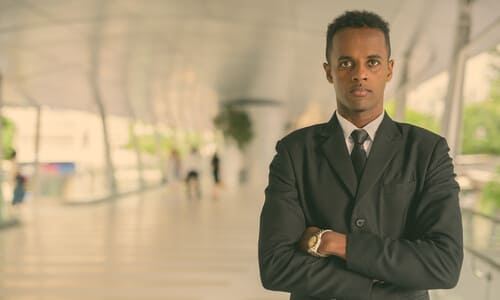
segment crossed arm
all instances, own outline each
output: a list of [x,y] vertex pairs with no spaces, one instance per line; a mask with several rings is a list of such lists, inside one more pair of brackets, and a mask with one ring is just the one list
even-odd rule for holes
[[[328,298],[365,299],[390,299],[391,295],[401,295],[415,290],[437,288],[452,288],[457,282],[462,260],[461,220],[457,197],[458,187],[453,178],[453,168],[446,143],[443,139],[436,144],[428,168],[420,202],[415,211],[415,240],[382,238],[372,233],[350,233],[346,235],[337,232],[327,233],[324,237],[325,242],[320,245],[319,252],[333,255],[326,258],[316,258],[304,253],[304,246],[299,247],[317,228],[307,228],[305,220],[298,198],[291,159],[286,149],[277,146],[278,153],[271,164],[269,184],[266,190],[266,200],[262,211],[259,244],[259,261],[263,286],[269,289],[284,291],[305,295]],[[385,285],[373,283],[377,280],[384,281]]]

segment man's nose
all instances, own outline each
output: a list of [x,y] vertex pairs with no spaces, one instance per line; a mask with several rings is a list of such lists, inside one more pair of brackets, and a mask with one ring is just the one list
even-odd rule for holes
[[366,68],[360,64],[358,64],[354,69],[353,67],[352,76],[352,81],[366,81],[367,79],[367,75]]

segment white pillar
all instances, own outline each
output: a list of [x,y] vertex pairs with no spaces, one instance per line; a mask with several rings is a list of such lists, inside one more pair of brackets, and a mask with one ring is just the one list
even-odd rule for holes
[[132,142],[136,154],[137,164],[138,177],[139,183],[139,187],[141,190],[145,188],[144,171],[143,163],[138,142],[137,137],[135,130],[135,120],[130,121],[130,130]]
[[160,184],[161,182],[162,184],[164,177],[165,179],[167,175],[166,170],[166,161],[164,153],[161,148],[161,136],[158,130],[158,126],[156,121],[153,125],[154,127],[155,142],[156,144],[158,158],[160,166],[161,178]]
[[284,135],[285,119],[285,114],[284,107],[277,102],[270,101],[266,103],[264,102],[253,104],[244,105],[244,109],[248,112],[252,121],[254,133],[254,138],[244,151],[243,159],[242,163],[247,173],[247,179],[249,183],[258,187],[263,186],[267,183],[268,179],[269,164],[274,156],[276,143]]
[[457,66],[455,78],[453,85],[452,83],[453,89],[451,92],[451,98],[455,100],[453,104],[450,109],[449,123],[446,135],[447,139],[450,149],[450,154],[454,157],[461,152],[461,133],[463,125],[463,105],[464,107],[463,91],[465,72],[466,62],[467,58],[465,51],[461,51],[458,57],[457,62]]
[[237,188],[239,184],[239,178],[240,172],[243,166],[243,156],[240,150],[237,146],[236,143],[228,140],[226,140],[223,148],[219,151],[220,159],[221,179],[225,186],[229,188]]
[[99,70],[100,64],[99,55],[102,29],[105,11],[106,11],[107,1],[96,1],[98,12],[98,21],[94,22],[94,23],[90,37],[90,66],[89,79],[91,90],[93,94],[95,103],[96,103],[101,120],[103,133],[106,168],[108,186],[110,190],[111,196],[116,196],[118,191],[117,186],[114,167],[111,155],[111,149],[109,139],[109,134],[107,124],[105,108],[101,96],[101,92],[99,82]]
[[401,79],[398,85],[398,88],[396,94],[396,107],[394,119],[400,122],[405,122],[405,112],[407,104],[407,94],[408,74],[409,70],[408,69],[410,54],[412,52],[406,52],[403,59],[403,65],[401,75]]
[[[394,116],[397,121],[404,122],[406,118],[405,114],[407,103],[407,97],[409,89],[409,64],[417,45],[422,33],[422,26],[417,26],[410,39],[406,47],[403,57],[403,63],[401,72],[401,76],[396,93],[396,107],[395,116]],[[425,24],[429,17],[428,10],[422,10],[419,15],[418,20],[420,20],[421,24]],[[432,7],[433,4],[428,0],[427,0],[425,4],[427,8],[428,7]]]
[[34,153],[34,170],[33,179],[34,199],[37,199],[39,195],[40,175],[39,169],[40,161],[39,155],[40,151],[41,129],[41,106],[37,104],[36,109],[36,119],[35,130]]
[[100,91],[98,73],[97,69],[99,65],[97,55],[98,57],[97,49],[94,49],[92,56],[92,69],[89,74],[89,78],[91,89],[93,93],[95,103],[96,103],[101,121],[102,127],[104,147],[104,151],[106,166],[106,177],[108,182],[108,186],[111,196],[116,196],[118,192],[116,180],[115,175],[115,170],[112,159],[111,154],[111,148],[109,140],[109,134],[107,124],[107,120],[104,105],[101,98]]
[[94,99],[98,107],[99,113],[101,120],[103,135],[105,161],[106,163],[106,169],[108,184],[111,194],[111,196],[116,196],[118,192],[115,174],[115,170],[112,159],[111,152],[111,148],[109,140],[109,134],[107,126],[107,121],[105,111],[103,104],[101,100],[98,86],[97,82],[97,78],[92,79],[92,86],[94,94]]
[[446,95],[441,127],[441,132],[447,139],[451,150],[450,152],[453,157],[458,153],[459,144],[458,137],[460,124],[462,117],[458,115],[462,113],[463,99],[462,95],[463,93],[464,71],[466,59],[464,52],[465,47],[469,41],[471,25],[471,12],[473,0],[459,0],[459,18],[457,24],[457,28],[451,63],[449,70],[449,81]]
[[0,174],[0,220],[4,219],[5,210],[4,206],[3,189],[2,190],[4,179],[5,181],[5,175],[3,172],[4,151],[3,150],[3,116],[3,77],[1,73],[0,76]]

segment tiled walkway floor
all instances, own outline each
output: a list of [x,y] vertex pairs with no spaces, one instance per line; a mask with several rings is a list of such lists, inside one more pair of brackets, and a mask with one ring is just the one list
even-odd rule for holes
[[268,292],[261,287],[258,274],[257,255],[258,218],[263,199],[263,190],[233,193],[226,192],[217,200],[208,197],[197,201],[186,199],[181,191],[171,186],[101,204],[70,206],[52,202],[26,203],[16,211],[22,221],[22,226],[0,231],[0,299],[18,300],[59,299],[174,299],[178,300],[199,299],[240,299],[244,300],[273,299],[288,299],[287,294]]
[[[261,286],[258,273],[257,254],[258,225],[260,210],[263,203],[263,188],[245,188],[234,192],[226,191],[216,200],[209,196],[199,200],[188,200],[181,189],[170,186],[122,198],[117,201],[83,205],[66,205],[52,200],[30,201],[14,208],[23,225],[0,231],[0,300],[133,300],[161,299],[166,300],[288,300],[288,294],[265,291]],[[491,283],[474,277],[471,257],[466,254],[460,282],[455,290],[447,291],[434,291],[432,300],[498,299],[500,277],[494,271]],[[474,267],[486,271],[491,269],[476,261]]]

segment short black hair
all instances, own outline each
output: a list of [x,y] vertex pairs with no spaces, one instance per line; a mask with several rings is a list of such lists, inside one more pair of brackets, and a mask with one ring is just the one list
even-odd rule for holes
[[326,59],[329,63],[329,55],[332,47],[333,37],[336,32],[342,29],[347,28],[372,28],[381,30],[384,33],[386,45],[388,52],[388,57],[392,56],[391,55],[391,51],[389,33],[389,24],[380,16],[372,12],[366,11],[360,11],[356,10],[352,11],[347,11],[343,14],[336,18],[333,22],[328,25],[326,47]]

